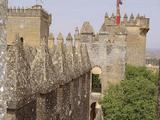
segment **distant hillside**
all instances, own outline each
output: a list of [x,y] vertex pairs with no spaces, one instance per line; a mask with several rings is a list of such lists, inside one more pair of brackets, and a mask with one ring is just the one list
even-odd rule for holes
[[160,49],[147,49],[147,52],[146,56],[149,57],[156,58],[160,58]]

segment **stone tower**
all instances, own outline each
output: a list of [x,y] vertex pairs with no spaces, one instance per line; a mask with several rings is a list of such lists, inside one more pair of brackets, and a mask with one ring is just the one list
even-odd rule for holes
[[126,14],[124,17],[124,19],[122,25],[123,23],[126,27],[128,33],[127,38],[127,63],[132,65],[139,66],[143,66],[145,65],[146,49],[146,37],[147,33],[149,30],[149,18],[144,17],[146,16],[141,16],[138,14],[136,18],[135,18],[132,13],[128,21],[128,18]]
[[[126,31],[125,26],[118,26],[106,27],[104,24],[97,35],[96,33],[96,36],[92,27],[89,22],[84,22],[84,23],[81,30],[81,38],[82,42],[87,44],[88,50],[89,55],[92,67],[93,68],[98,67],[100,68],[102,72],[100,76],[101,82],[101,92],[103,92],[107,89],[109,84],[112,83],[112,84],[119,83],[120,80],[124,79],[125,70],[126,52]],[[112,21],[111,25],[113,25],[114,22]],[[113,20],[115,20],[114,17]]]
[[[128,16],[125,14],[122,22],[121,25],[126,27],[127,31],[127,50],[126,59],[127,57],[126,63],[129,64],[137,66],[143,66],[145,65],[145,61],[146,43],[146,36],[149,29],[149,18],[144,17],[146,16],[141,16],[138,14],[136,18],[135,18],[132,13],[130,17],[128,20]],[[116,18],[113,13],[111,17],[109,17],[106,12],[105,19],[105,21],[103,25],[102,26],[100,31],[102,31],[104,29],[115,29],[116,23]]]
[[101,82],[101,92],[103,92],[107,88],[110,83],[114,83],[113,84],[117,83],[125,78],[125,64],[128,64],[138,66],[144,66],[145,64],[146,41],[146,36],[149,29],[149,18],[147,18],[143,16],[138,15],[135,19],[132,13],[132,16],[131,14],[129,21],[127,15],[124,15],[124,17],[121,23],[121,25],[117,26],[116,21],[116,17],[113,13],[110,18],[106,12],[104,22],[101,27],[99,32],[96,35],[92,27],[89,22],[84,22],[84,23],[81,30],[81,39],[83,43],[87,44],[90,60],[91,60],[92,68],[96,67],[100,67],[99,68],[102,72],[100,76]]
[[20,37],[21,37],[26,40],[24,42],[24,43],[32,46],[37,46],[40,44],[40,40],[45,37],[47,37],[48,39],[49,33],[49,27],[51,23],[51,15],[50,15],[43,9],[41,5],[36,5],[29,8],[25,8],[27,9],[21,8],[12,8],[8,9],[8,15],[7,32],[8,36],[7,37],[7,43],[10,45],[12,45],[14,40],[15,40],[15,34],[19,33]]

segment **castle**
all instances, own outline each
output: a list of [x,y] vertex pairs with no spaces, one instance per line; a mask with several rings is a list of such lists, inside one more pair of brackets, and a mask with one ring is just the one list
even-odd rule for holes
[[[35,6],[31,8],[29,13],[27,8],[26,11],[20,10],[15,10],[8,9],[9,14],[8,19],[7,31],[14,31],[14,33],[8,35],[8,42],[6,60],[7,64],[6,66],[7,74],[6,83],[7,81],[6,89],[9,93],[7,113],[4,120],[21,120],[25,119],[32,120],[76,120],[89,120],[89,115],[90,81],[90,75],[91,67],[86,46],[85,44],[81,44],[79,37],[79,34],[75,34],[74,38],[69,33],[66,39],[66,44],[63,44],[65,40],[60,32],[57,38],[57,44],[52,44],[53,46],[48,47],[48,40],[50,19],[50,15],[46,12],[44,17],[44,11],[41,6]],[[44,30],[41,28],[43,32],[39,31],[39,27],[44,25],[43,24],[48,26],[44,26]],[[18,24],[13,24],[16,19]],[[39,21],[34,27],[35,21]],[[21,25],[25,27],[22,30]],[[16,33],[16,37],[12,35]],[[24,31],[27,31],[26,36]],[[75,41],[73,45],[73,38]],[[35,29],[31,29],[35,27]]]
[[149,18],[144,18],[146,17],[138,15],[136,16],[138,17],[134,18],[133,14],[131,15],[129,21],[127,15],[124,15],[123,21],[122,21],[120,26],[116,26],[116,15],[115,17],[113,13],[111,17],[109,17],[107,13],[106,13],[103,25],[101,26],[100,30],[96,35],[92,27],[89,22],[84,22],[84,23],[81,29],[81,38],[83,43],[87,44],[89,55],[91,62],[92,68],[96,67],[98,66],[101,70],[102,72],[100,76],[101,77],[102,91],[102,92],[105,91],[109,83],[116,83],[124,79],[125,71],[125,64],[129,64],[137,66],[144,66],[145,64],[146,41],[146,35],[149,29]]
[[[8,102],[7,120],[10,118],[15,118],[19,120],[26,119],[46,120],[50,119],[57,120],[81,120],[89,120],[90,106],[93,103],[97,101],[90,98],[92,85],[91,74],[100,74],[101,82],[101,91],[102,93],[108,88],[109,84],[116,84],[125,78],[125,65],[128,64],[139,66],[145,66],[146,35],[149,29],[149,18],[139,15],[135,18],[131,14],[129,21],[127,15],[124,16],[123,20],[119,26],[116,25],[116,18],[113,13],[110,18],[106,13],[103,25],[101,26],[100,31],[96,34],[89,22],[84,22],[80,31],[77,29],[74,36],[74,40],[70,32],[66,40],[66,44],[64,44],[64,39],[61,33],[57,36],[57,44],[54,44],[54,39],[52,35],[49,36],[49,27],[51,23],[51,15],[44,10],[41,5],[36,5],[31,8],[23,9],[25,8],[14,8],[8,9],[7,36],[7,42],[8,46],[7,51],[7,80],[11,89],[7,90],[12,93]],[[92,72],[95,68],[100,69],[100,73]]]

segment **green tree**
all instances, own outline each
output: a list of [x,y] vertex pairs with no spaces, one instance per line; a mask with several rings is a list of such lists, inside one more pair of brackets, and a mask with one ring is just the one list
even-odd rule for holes
[[148,70],[144,67],[140,67],[126,66],[126,79],[121,81],[120,85],[110,86],[110,87],[107,91],[101,103],[102,103],[102,107],[104,114],[104,119],[107,120],[155,120],[156,115],[157,95],[157,87],[156,83],[157,79],[157,76],[150,71]]

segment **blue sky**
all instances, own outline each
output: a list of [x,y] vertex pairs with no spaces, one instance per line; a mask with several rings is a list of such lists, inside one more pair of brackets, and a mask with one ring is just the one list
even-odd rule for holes
[[[90,22],[95,30],[96,31],[98,32],[104,20],[104,15],[106,11],[110,15],[116,11],[116,0],[42,0],[44,1],[43,5],[46,10],[50,13],[52,14],[52,20],[53,18],[51,29],[55,35],[55,36],[60,32],[61,32],[66,36],[68,32],[72,32],[73,33],[76,26],[81,27],[84,21],[90,21]],[[136,16],[139,12],[141,15],[145,15],[150,18],[150,30],[147,36],[147,47],[150,48],[160,48],[160,0],[123,0],[124,2],[123,6],[121,8],[122,15],[126,12],[129,16],[132,12]],[[9,0],[9,6],[20,6],[29,7],[36,3],[36,0]]]

